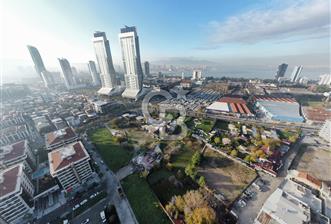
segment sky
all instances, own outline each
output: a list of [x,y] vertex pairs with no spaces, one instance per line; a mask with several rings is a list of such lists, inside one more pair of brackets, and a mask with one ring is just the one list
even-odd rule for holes
[[302,64],[306,68],[314,69],[325,72],[330,71],[330,0],[249,0],[206,0],[202,1],[194,0],[168,0],[164,1],[146,0],[7,0],[0,0],[1,32],[1,49],[0,60],[3,69],[12,65],[20,66],[33,65],[26,45],[32,45],[38,48],[47,67],[58,66],[57,58],[65,57],[72,63],[84,63],[91,59],[95,60],[93,46],[91,41],[94,31],[105,31],[110,42],[114,63],[121,65],[121,54],[119,46],[118,34],[121,27],[125,25],[136,25],[140,41],[141,57],[143,61],[177,63],[188,60],[195,61],[207,60],[222,65],[234,68],[239,65],[264,66],[274,66],[283,62]]

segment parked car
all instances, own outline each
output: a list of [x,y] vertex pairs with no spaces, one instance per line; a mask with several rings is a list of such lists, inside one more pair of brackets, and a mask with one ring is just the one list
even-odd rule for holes
[[89,221],[91,220],[87,219],[82,222],[81,223],[81,224],[85,224],[89,223]]
[[105,213],[106,212],[102,211],[100,212],[100,216],[103,222],[106,222],[106,218]]
[[85,203],[89,200],[85,199],[81,202],[80,203],[81,206],[85,204]]
[[125,195],[122,188],[120,187],[118,187],[117,190],[120,196],[121,197],[125,197]]
[[73,208],[73,212],[74,211],[80,207],[80,204],[76,204]]
[[244,201],[246,200],[240,199],[238,202],[238,206],[242,208],[246,206],[248,204]]

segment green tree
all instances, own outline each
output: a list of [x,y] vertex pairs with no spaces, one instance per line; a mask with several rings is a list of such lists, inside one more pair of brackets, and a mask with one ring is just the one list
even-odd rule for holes
[[238,153],[237,150],[233,149],[230,154],[232,157],[237,157]]
[[197,174],[196,167],[192,164],[191,163],[189,164],[185,167],[185,174],[190,177],[194,180]]
[[221,143],[221,138],[219,137],[215,137],[214,139],[214,143],[217,144]]
[[191,161],[191,163],[194,167],[200,164],[201,159],[201,155],[200,152],[196,151],[193,155]]
[[199,181],[198,179],[198,183],[200,187],[204,187],[206,184],[205,177],[204,176],[200,176]]
[[250,155],[246,155],[244,159],[245,162],[250,162]]

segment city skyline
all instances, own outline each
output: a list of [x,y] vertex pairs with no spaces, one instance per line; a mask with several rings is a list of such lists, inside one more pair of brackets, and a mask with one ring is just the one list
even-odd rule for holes
[[[141,48],[143,61],[147,60],[151,62],[177,60],[179,64],[189,59],[193,61],[205,60],[230,66],[236,66],[236,61],[246,58],[247,65],[251,61],[259,61],[256,66],[262,66],[274,58],[282,58],[282,61],[275,61],[272,65],[277,65],[284,61],[292,67],[299,62],[290,64],[287,60],[297,56],[302,59],[300,63],[306,68],[329,69],[328,43],[329,13],[329,1],[321,0],[314,1],[291,1],[280,4],[279,0],[261,4],[259,0],[252,3],[242,2],[234,4],[225,4],[213,2],[209,4],[200,5],[196,3],[188,4],[187,2],[179,3],[170,2],[157,5],[151,2],[139,5],[136,1],[131,4],[99,1],[95,4],[74,1],[66,3],[67,7],[63,11],[61,2],[35,1],[20,4],[16,1],[7,1],[2,3],[5,9],[3,30],[5,34],[3,40],[3,47],[4,53],[1,60],[5,68],[11,64],[24,65],[31,65],[25,47],[28,43],[35,46],[40,50],[46,67],[57,66],[56,58],[62,56],[67,58],[74,63],[82,63],[95,59],[93,48],[90,43],[90,34],[97,30],[103,30],[108,34],[111,41],[114,64],[121,65],[121,53],[117,35],[123,24],[138,26],[142,41]],[[142,7],[144,4],[149,6],[145,9],[149,12],[139,18],[131,12]],[[73,7],[87,16],[82,19],[76,18],[72,12]],[[269,25],[265,22],[280,17],[284,17],[284,21],[279,24],[275,21]],[[98,18],[88,13],[91,8],[99,12]],[[261,19],[261,26],[266,27],[264,31],[258,31],[259,25],[257,17]],[[168,18],[167,11],[175,15],[174,18]],[[36,13],[39,7],[44,9],[44,13]],[[18,34],[23,32],[27,35],[20,39]],[[240,32],[236,27],[241,27],[244,32]],[[71,23],[63,23],[65,18]],[[314,55],[313,61],[308,55]],[[125,18],[120,14],[124,12]],[[190,10],[184,10],[186,6]],[[61,12],[61,18],[57,17]],[[162,30],[158,27],[162,24]],[[17,14],[17,18],[12,17]]]

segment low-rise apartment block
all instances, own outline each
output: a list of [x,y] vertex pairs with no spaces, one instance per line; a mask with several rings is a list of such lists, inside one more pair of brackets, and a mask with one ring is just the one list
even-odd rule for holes
[[23,164],[19,164],[4,170],[0,172],[0,215],[1,219],[8,223],[15,223],[13,224],[25,223],[23,220],[30,215],[32,215],[34,209],[33,202],[34,187],[31,181],[28,176],[25,172],[23,168]]
[[13,144],[0,147],[0,168],[3,169],[7,168],[14,165],[21,163],[23,163],[24,167],[28,173],[32,172],[35,169],[36,165],[36,158],[31,149],[29,145],[27,140],[22,140],[24,141],[20,141]]
[[70,192],[90,178],[92,174],[92,170],[89,161],[90,161],[90,157],[82,143],[79,141],[77,142],[71,143],[54,150],[48,153],[49,162],[50,168],[50,173],[52,177],[56,177],[62,187],[66,192]]
[[62,129],[51,132],[46,134],[45,136],[46,146],[47,150],[52,150],[60,147],[67,144],[77,141],[78,137],[77,135],[71,127],[67,127],[67,128]]

